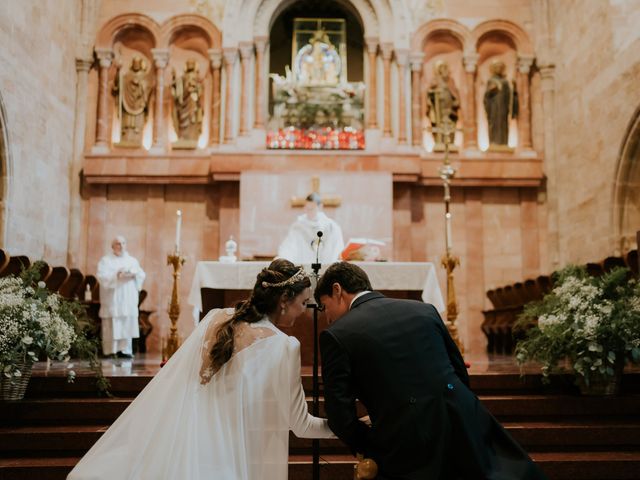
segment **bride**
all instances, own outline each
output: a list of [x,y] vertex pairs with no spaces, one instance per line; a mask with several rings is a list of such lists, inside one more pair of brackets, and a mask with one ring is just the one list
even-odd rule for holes
[[310,281],[304,271],[286,260],[278,259],[260,272],[250,297],[234,309],[223,309],[210,312],[170,360],[82,459],[68,476],[67,480],[212,480],[285,480],[288,474],[288,433],[291,429],[296,436],[306,438],[335,438],[324,419],[313,417],[308,412],[300,374],[300,345],[298,340],[283,333],[274,324],[291,325],[305,310],[310,297]]

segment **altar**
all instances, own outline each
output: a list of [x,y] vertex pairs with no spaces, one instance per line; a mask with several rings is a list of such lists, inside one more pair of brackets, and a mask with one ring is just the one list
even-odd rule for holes
[[[234,306],[239,301],[247,298],[254,285],[257,274],[271,263],[266,261],[252,262],[223,263],[215,261],[202,261],[197,263],[188,299],[189,304],[193,306],[196,320],[203,317],[210,309]],[[418,300],[433,304],[440,313],[444,313],[445,307],[434,264],[425,262],[354,262],[364,269],[370,279],[373,289],[382,293],[389,297]],[[301,343],[302,365],[310,365],[312,361],[313,336],[310,310],[303,318],[299,318],[294,326],[282,329],[285,333],[297,337]],[[319,317],[319,332],[327,327],[328,323],[322,312]],[[311,272],[311,267],[307,264],[304,270]]]

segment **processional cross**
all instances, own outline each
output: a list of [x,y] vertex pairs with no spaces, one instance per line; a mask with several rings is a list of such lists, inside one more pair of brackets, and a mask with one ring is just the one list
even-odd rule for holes
[[453,339],[461,352],[464,353],[464,347],[458,336],[458,331],[455,322],[458,315],[458,309],[455,292],[453,269],[460,264],[459,258],[452,253],[452,236],[451,225],[452,215],[450,209],[451,196],[450,193],[450,182],[456,173],[456,168],[450,163],[449,154],[452,137],[456,130],[455,124],[447,115],[445,118],[439,117],[440,121],[436,127],[432,129],[433,132],[441,134],[444,144],[444,155],[443,164],[439,170],[440,177],[443,181],[444,185],[445,221],[445,242],[446,250],[441,260],[441,264],[445,268],[447,275],[447,317],[446,324]]
[[[322,200],[323,205],[329,207],[337,207],[341,205],[342,196],[332,196],[324,195],[320,194],[320,178],[317,176],[313,176],[311,179],[311,193],[316,193],[320,195]],[[291,199],[291,206],[295,208],[299,208],[304,206],[305,204],[306,197],[302,197],[293,196]]]

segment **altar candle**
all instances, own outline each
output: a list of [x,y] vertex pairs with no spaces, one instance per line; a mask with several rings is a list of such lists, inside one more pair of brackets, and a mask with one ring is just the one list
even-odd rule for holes
[[181,210],[177,210],[177,214],[176,233],[175,242],[176,252],[180,252],[180,240],[181,232],[182,214]]
[[446,224],[446,248],[450,250],[451,248],[452,250],[452,242],[451,221],[451,213],[447,212],[445,216]]

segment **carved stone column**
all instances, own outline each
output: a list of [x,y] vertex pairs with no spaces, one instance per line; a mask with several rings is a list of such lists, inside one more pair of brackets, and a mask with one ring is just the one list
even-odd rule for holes
[[520,149],[529,150],[532,148],[531,133],[531,120],[530,97],[530,83],[529,76],[530,68],[535,57],[522,55],[518,57],[517,83],[519,104],[518,123],[518,142]]
[[113,57],[113,52],[109,49],[96,49],[96,54],[99,61],[98,96],[97,106],[95,147],[102,149],[108,149],[109,133],[108,105],[109,99],[108,76],[109,69],[111,65]]
[[237,55],[236,49],[231,48],[229,49],[224,49],[223,53],[226,77],[225,108],[224,133],[224,143],[230,143],[233,141],[232,115],[233,101],[232,93],[233,69]]
[[393,45],[387,43],[381,45],[381,50],[384,68],[384,116],[383,137],[391,137],[392,133],[391,122],[391,71],[390,66],[393,53]]
[[540,65],[542,99],[544,122],[544,160],[547,177],[548,231],[548,240],[551,265],[554,269],[561,263],[559,243],[560,237],[559,229],[561,224],[559,208],[558,167],[555,152],[555,64]]
[[268,41],[268,37],[257,37],[254,39],[256,52],[255,71],[255,102],[254,125],[254,129],[265,129],[265,93],[266,89],[265,85],[264,68],[264,55]]
[[70,196],[69,219],[69,231],[67,261],[69,266],[76,267],[80,266],[82,227],[82,210],[81,183],[80,173],[82,168],[86,120],[86,109],[88,94],[88,84],[89,72],[93,62],[93,57],[86,58],[76,58],[76,66],[77,78],[74,123],[73,148],[73,158],[70,170]]
[[378,128],[377,121],[377,59],[378,39],[366,39],[368,58],[368,83],[367,87],[368,95],[368,111],[367,128],[372,129]]
[[421,114],[420,95],[421,77],[424,59],[424,53],[420,52],[412,53],[410,57],[411,75],[411,112],[412,134],[412,143],[414,146],[418,146],[422,145],[422,123]]
[[153,150],[163,150],[165,146],[166,136],[164,113],[164,85],[165,69],[168,64],[169,56],[169,49],[152,49],[151,52],[152,53],[156,69],[155,100],[153,131]]
[[405,50],[396,50],[396,61],[398,68],[398,80],[399,84],[398,109],[399,120],[398,125],[398,144],[407,144],[406,123],[406,74],[408,59],[408,52]]
[[463,122],[464,127],[463,138],[464,149],[477,149],[477,124],[476,103],[475,78],[478,58],[478,54],[474,53],[464,54],[463,63],[465,71],[466,91],[466,98],[464,99]]
[[253,54],[253,44],[244,43],[240,45],[241,65],[241,90],[240,121],[239,135],[243,136],[247,134],[249,130],[249,109],[250,107],[248,94],[249,90],[250,64]]
[[222,64],[222,50],[210,49],[208,52],[211,65],[212,77],[211,113],[210,120],[210,124],[209,145],[215,145],[219,144],[220,138],[220,105],[221,103],[220,92],[221,68]]

